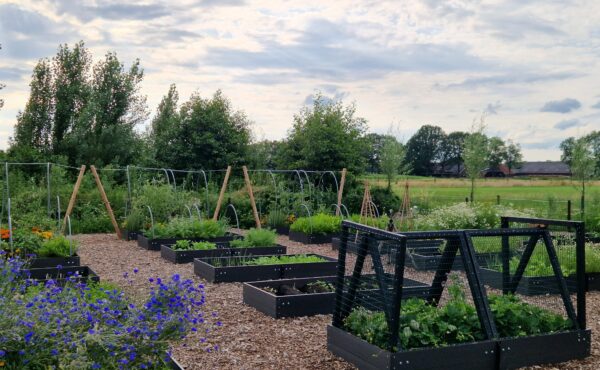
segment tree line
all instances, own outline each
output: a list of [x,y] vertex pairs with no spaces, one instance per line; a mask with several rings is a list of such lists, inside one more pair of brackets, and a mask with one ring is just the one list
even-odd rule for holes
[[314,97],[312,106],[304,106],[294,117],[286,139],[276,141],[258,140],[252,137],[252,122],[243,112],[234,109],[229,99],[219,90],[208,98],[196,93],[181,102],[176,86],[172,84],[159,104],[148,128],[139,130],[150,115],[146,99],[139,89],[145,75],[138,59],[126,68],[114,52],[108,52],[100,62],[92,64],[91,54],[82,41],[72,46],[60,45],[55,56],[39,60],[32,73],[29,98],[23,110],[17,115],[14,133],[5,157],[11,160],[24,162],[51,161],[73,165],[87,163],[99,166],[135,164],[178,169],[193,168],[220,169],[230,165],[246,165],[257,168],[301,168],[325,170],[346,168],[356,174],[367,172],[385,173],[390,181],[397,172],[428,176],[442,173],[451,168],[459,168],[458,174],[466,170],[465,152],[470,136],[481,138],[477,156],[483,158],[481,166],[493,168],[503,164],[512,169],[522,162],[521,147],[514,142],[486,136],[484,132],[445,132],[440,126],[424,125],[404,144],[391,134],[369,133],[366,119],[357,116],[355,105],[327,99],[319,94]]

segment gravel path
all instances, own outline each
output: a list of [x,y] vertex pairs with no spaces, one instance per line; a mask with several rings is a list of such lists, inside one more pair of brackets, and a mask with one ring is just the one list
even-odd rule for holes
[[[351,365],[329,353],[326,347],[326,327],[331,321],[331,315],[323,315],[301,318],[275,320],[242,303],[242,283],[215,284],[207,283],[193,274],[192,264],[175,265],[161,258],[160,252],[143,250],[134,242],[119,241],[111,234],[77,235],[81,243],[79,253],[83,264],[88,265],[100,276],[102,281],[111,281],[123,286],[128,295],[141,296],[148,288],[147,279],[151,277],[167,278],[176,273],[186,278],[205,283],[207,299],[206,313],[217,312],[223,326],[210,333],[211,343],[220,346],[219,351],[208,353],[205,349],[207,345],[199,343],[197,336],[192,335],[174,348],[173,355],[186,369],[320,369],[355,369]],[[533,367],[537,369],[598,369],[600,365],[600,343],[595,337],[592,346],[592,356],[584,361],[574,361],[554,367]],[[331,245],[305,245],[289,241],[287,237],[279,237],[279,243],[288,246],[288,253],[316,253],[337,258],[337,252],[331,250]],[[588,326],[595,333],[600,332],[600,292],[588,293]],[[132,285],[123,278],[123,272],[130,272],[135,268],[140,269]]]

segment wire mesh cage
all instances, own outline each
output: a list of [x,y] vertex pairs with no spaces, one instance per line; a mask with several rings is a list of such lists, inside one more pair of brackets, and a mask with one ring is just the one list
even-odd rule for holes
[[[331,351],[364,369],[388,368],[393,369],[484,369],[509,368],[586,357],[590,350],[589,332],[585,328],[585,280],[579,280],[583,246],[578,244],[582,226],[576,223],[562,224],[521,219],[503,219],[504,228],[493,230],[464,230],[392,233],[347,221],[343,221],[338,263],[335,306],[332,325],[328,330],[328,344]],[[573,248],[574,273],[564,274],[557,254],[563,246],[571,247],[570,241],[575,241]],[[531,287],[523,288],[538,269],[534,258],[543,258],[549,262],[550,268],[543,270],[543,280],[535,280]],[[354,254],[347,251],[351,241],[355,246]],[[507,227],[517,221],[521,227]],[[546,351],[557,346],[558,350]]]

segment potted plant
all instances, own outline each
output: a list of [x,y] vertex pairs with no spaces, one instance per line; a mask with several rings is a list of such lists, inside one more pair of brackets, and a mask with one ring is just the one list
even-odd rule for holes
[[333,237],[337,235],[341,230],[341,225],[342,217],[330,215],[322,213],[321,213],[308,217],[298,217],[292,225],[291,223],[289,236],[290,240],[300,242],[304,244],[320,244],[331,243]]

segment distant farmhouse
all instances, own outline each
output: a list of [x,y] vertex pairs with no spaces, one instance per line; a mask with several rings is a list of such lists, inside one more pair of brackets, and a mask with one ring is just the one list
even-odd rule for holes
[[[489,168],[483,171],[483,177],[552,177],[559,176],[570,177],[572,174],[569,165],[563,162],[557,161],[540,161],[538,162],[523,162],[519,168],[514,168],[510,171],[504,164],[496,168]],[[442,166],[437,164],[434,170],[434,176],[441,177],[462,177],[466,176],[464,166],[460,165]]]

